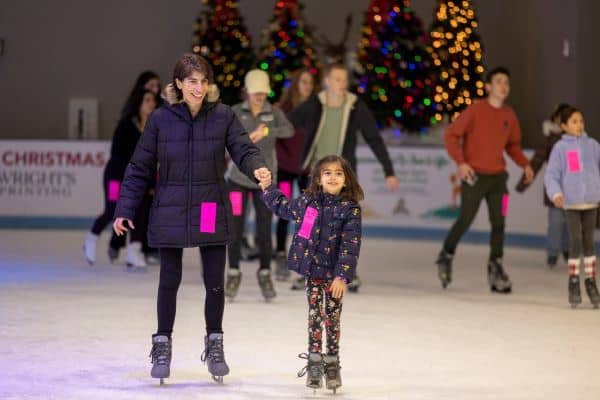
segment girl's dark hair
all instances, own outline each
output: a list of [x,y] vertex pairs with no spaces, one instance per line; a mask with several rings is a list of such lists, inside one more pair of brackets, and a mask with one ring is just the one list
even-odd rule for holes
[[566,124],[573,114],[578,113],[583,114],[580,110],[574,107],[570,106],[569,106],[565,108],[560,112],[560,120],[561,124]]
[[146,70],[139,75],[133,87],[130,92],[121,112],[121,117],[124,118],[126,114],[130,113],[131,109],[138,110],[140,106],[136,107],[131,105],[132,97],[137,93],[138,95],[140,91],[145,90],[145,86],[147,82],[153,79],[157,79],[160,81],[159,75],[150,70]]
[[563,110],[572,106],[566,103],[561,103],[556,106],[551,115],[550,118],[551,121],[554,121],[555,118],[560,116]]
[[321,190],[320,180],[321,174],[326,164],[337,163],[341,165],[345,178],[345,185],[340,194],[343,200],[358,202],[364,199],[364,193],[359,183],[355,173],[348,161],[342,157],[334,155],[328,155],[317,161],[311,171],[310,175],[311,185],[307,188],[306,193],[312,196],[316,196]]
[[127,108],[123,110],[122,118],[124,119],[139,118],[139,112],[144,98],[147,93],[150,93],[153,97],[157,106],[158,106],[159,102],[159,96],[155,93],[153,91],[145,89],[142,86],[142,88],[131,94],[127,106]]
[[318,92],[318,81],[317,76],[311,73],[311,69],[305,67],[295,71],[291,74],[290,85],[284,90],[280,99],[280,103],[284,110],[288,108],[292,109],[300,104],[299,82],[302,75],[306,73],[310,75],[313,80],[313,93]]
[[202,57],[196,54],[190,53],[186,53],[178,60],[174,68],[172,82],[178,100],[181,100],[183,96],[181,91],[176,84],[176,79],[182,81],[186,78],[192,75],[194,71],[201,73],[207,79],[209,84],[213,84],[213,71],[209,63]]

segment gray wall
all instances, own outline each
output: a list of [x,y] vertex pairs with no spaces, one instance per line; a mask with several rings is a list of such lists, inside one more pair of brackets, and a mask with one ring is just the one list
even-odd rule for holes
[[[165,81],[169,78],[173,64],[180,54],[189,49],[193,22],[202,6],[200,0],[179,0],[175,2],[160,0],[107,0],[100,2],[88,0],[1,0],[0,5],[0,37],[6,40],[5,54],[0,57],[0,138],[63,138],[67,136],[67,107],[69,97],[97,97],[100,102],[100,131],[102,137],[110,137],[124,99],[137,74],[144,69],[155,69]],[[600,12],[600,3],[593,0],[480,0],[476,3],[485,52],[484,61],[487,66],[506,65],[513,73],[511,102],[520,117],[527,147],[541,143],[540,124],[555,104],[564,101],[572,102],[584,108],[589,132],[600,129],[600,116],[593,115],[598,106],[596,73],[599,69],[600,56],[595,50],[593,38],[600,35],[600,27],[596,19]],[[352,47],[359,38],[363,15],[369,0],[304,0],[306,19],[335,42],[341,35],[345,15],[351,11],[354,16],[354,24],[348,43]],[[260,32],[269,19],[275,0],[240,0],[240,7],[256,47],[260,38]],[[413,7],[427,25],[431,22],[435,0],[413,0]],[[569,40],[571,53],[567,58],[562,55],[563,42]]]

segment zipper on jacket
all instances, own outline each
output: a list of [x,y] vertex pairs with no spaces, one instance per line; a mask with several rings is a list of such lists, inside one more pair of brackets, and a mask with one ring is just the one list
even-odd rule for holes
[[187,221],[186,230],[186,247],[190,247],[190,230],[193,225],[192,221],[190,219],[190,208],[192,207],[192,203],[191,199],[192,195],[192,173],[193,159],[192,161],[193,153],[192,149],[194,125],[193,120],[190,123],[190,132],[188,135],[188,189],[188,198],[186,210],[186,217]]

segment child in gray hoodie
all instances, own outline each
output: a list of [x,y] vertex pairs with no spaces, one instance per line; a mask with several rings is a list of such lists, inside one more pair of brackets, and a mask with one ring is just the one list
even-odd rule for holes
[[600,200],[600,144],[584,132],[584,122],[582,112],[576,108],[568,107],[561,112],[561,127],[565,133],[562,138],[553,148],[545,175],[545,186],[548,197],[552,200],[556,207],[564,208],[570,242],[570,247],[568,263],[569,271],[569,302],[573,308],[581,303],[579,272],[580,258],[583,252],[586,277],[585,282],[585,287],[591,302],[596,309],[600,303],[600,297],[596,284],[596,259],[594,247],[594,232]]

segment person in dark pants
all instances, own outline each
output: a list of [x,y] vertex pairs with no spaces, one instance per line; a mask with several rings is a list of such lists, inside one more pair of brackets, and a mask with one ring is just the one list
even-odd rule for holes
[[206,324],[205,351],[203,357],[213,378],[219,380],[230,371],[224,357],[222,321],[224,306],[224,282],[226,251],[229,234],[227,217],[229,208],[228,192],[224,181],[226,148],[234,163],[250,178],[270,185],[271,175],[264,160],[230,107],[218,102],[214,85],[212,69],[206,60],[196,54],[186,54],[175,65],[173,77],[178,103],[161,107],[152,114],[126,171],[115,213],[114,231],[120,235],[133,228],[132,219],[152,179],[156,165],[160,165],[155,199],[152,205],[148,230],[149,246],[159,248],[161,261],[157,301],[158,328],[152,339],[152,377],[162,379],[170,376],[171,341],[176,309],[176,298],[182,275],[182,248],[199,247],[202,258],[205,284],[205,316]]
[[461,237],[469,228],[478,210],[482,200],[486,200],[491,225],[490,252],[487,268],[490,288],[493,292],[508,293],[512,291],[512,284],[502,265],[505,221],[509,198],[506,184],[508,176],[503,155],[504,151],[520,166],[524,169],[525,182],[529,183],[534,175],[527,159],[520,148],[521,134],[518,121],[513,109],[504,103],[510,91],[509,70],[499,67],[489,71],[486,81],[487,98],[470,105],[446,130],[445,139],[448,153],[458,166],[460,177],[462,181],[460,213],[458,218],[447,235],[437,260],[439,278],[444,289],[452,280],[452,259]]
[[[103,213],[97,217],[85,240],[83,248],[85,257],[89,264],[93,265],[96,259],[96,244],[101,232],[112,220],[125,170],[130,159],[134,152],[137,143],[144,129],[147,120],[156,107],[158,100],[157,95],[151,91],[141,89],[132,95],[128,111],[119,122],[114,134],[111,147],[111,155],[103,174],[103,185],[105,197],[105,205]],[[142,244],[145,234],[145,214],[146,210],[142,208],[135,216],[135,220],[140,229],[131,233],[129,242],[127,246],[127,255],[126,262],[129,267],[138,268],[146,268],[146,263],[141,252]],[[109,259],[111,253],[117,253],[119,246],[111,242],[109,249]],[[146,202],[149,202],[146,195]]]

